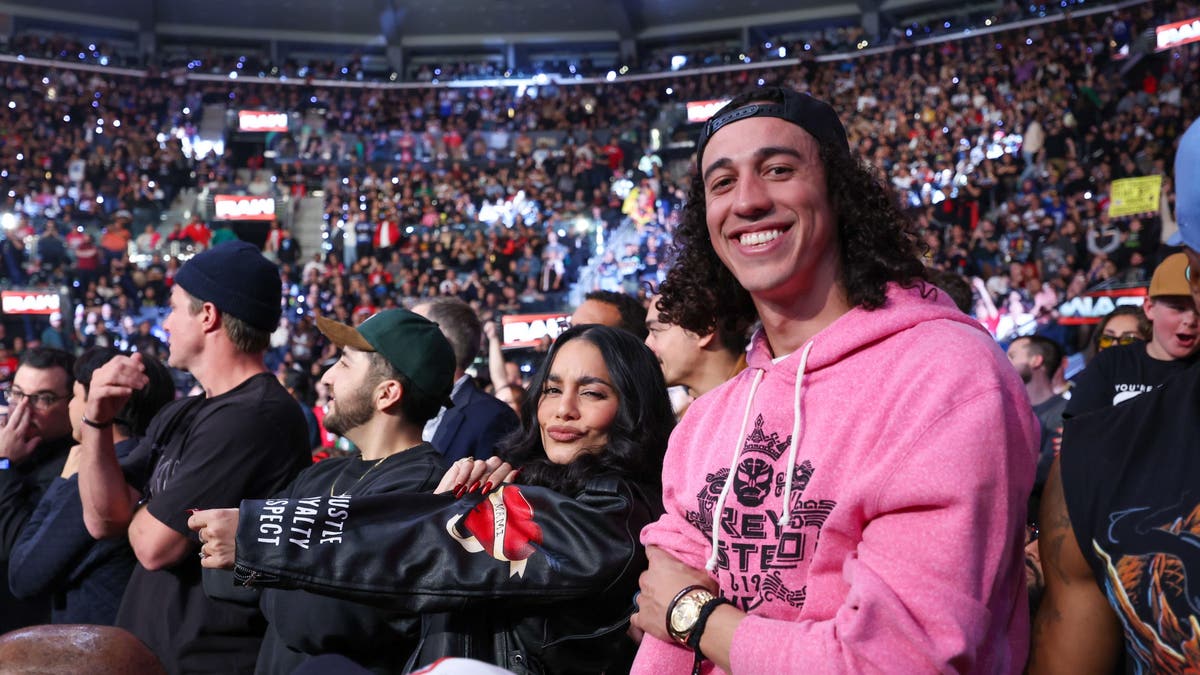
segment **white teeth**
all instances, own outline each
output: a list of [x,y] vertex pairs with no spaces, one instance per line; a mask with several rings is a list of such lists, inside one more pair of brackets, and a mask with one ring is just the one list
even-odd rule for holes
[[763,231],[747,233],[740,236],[739,243],[745,246],[755,246],[765,244],[777,238],[782,234],[782,230],[771,230],[769,231]]

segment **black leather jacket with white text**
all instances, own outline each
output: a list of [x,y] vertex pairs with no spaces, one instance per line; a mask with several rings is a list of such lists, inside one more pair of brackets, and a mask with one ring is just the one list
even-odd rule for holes
[[417,667],[445,656],[475,657],[518,672],[578,673],[612,671],[614,655],[627,646],[625,633],[639,574],[647,567],[639,536],[641,529],[662,512],[659,492],[620,477],[606,476],[592,479],[579,494],[567,496],[546,488],[507,484],[484,495],[455,500],[447,495],[394,494],[357,497],[323,497],[245,501],[241,506],[235,577],[246,585],[298,589],[422,614],[422,643],[411,664]]

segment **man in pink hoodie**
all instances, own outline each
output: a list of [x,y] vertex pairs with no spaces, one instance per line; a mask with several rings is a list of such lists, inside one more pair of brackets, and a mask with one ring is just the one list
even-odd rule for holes
[[909,223],[877,179],[851,155],[843,125],[828,104],[786,88],[762,88],[736,98],[707,123],[697,144],[697,172],[676,238],[679,254],[660,292],[663,319],[700,334],[757,316],[763,326],[752,339],[746,371],[695,401],[673,435],[664,466],[664,516],[641,533],[651,565],[643,575],[634,626],[646,632],[633,672],[662,674],[683,672],[785,673],[942,672],[1019,673],[1026,662],[1029,626],[1023,552],[1026,501],[1034,478],[1039,428],[1020,380],[981,325],[959,312],[946,293],[927,283]]

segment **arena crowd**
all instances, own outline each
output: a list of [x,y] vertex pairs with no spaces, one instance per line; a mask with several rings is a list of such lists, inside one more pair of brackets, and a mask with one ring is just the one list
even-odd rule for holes
[[[363,59],[307,65],[205,55],[194,64],[142,62],[82,37],[15,35],[5,50],[53,60],[148,69],[144,76],[7,61],[0,63],[0,286],[60,297],[56,312],[5,315],[0,326],[0,386],[8,403],[0,431],[0,629],[90,623],[110,654],[48,650],[60,633],[34,628],[0,637],[0,654],[151,664],[168,672],[407,672],[429,665],[455,672],[665,672],[782,672],[815,658],[839,671],[1059,672],[1194,665],[1195,600],[1169,580],[1186,577],[1196,525],[1191,492],[1196,363],[1200,349],[1200,176],[1200,46],[1129,56],[1125,38],[1200,13],[1192,3],[1153,2],[1005,28],[1046,11],[1004,6],[992,31],[921,43],[939,24],[905,26],[878,37],[845,28],[772,38],[747,53],[696,48],[687,68],[781,61],[779,66],[676,71],[668,53],[650,52],[633,70],[655,77],[533,87],[443,87],[444,81],[513,77],[491,64],[424,65],[408,76],[423,87],[344,87],[331,80],[364,80]],[[199,152],[206,110],[283,110],[294,122],[252,151]],[[215,194],[268,194],[291,209],[252,247],[196,197]],[[1156,208],[1111,216],[1123,179],[1161,177]],[[554,326],[524,349],[506,349],[503,317],[534,315]],[[1083,322],[1071,307],[1098,298],[1137,298]],[[686,102],[732,100],[705,124],[686,122]],[[549,62],[538,67],[602,78],[606,65]],[[271,77],[214,81],[187,74],[232,69]],[[1101,475],[1089,456],[1121,463],[1127,482]],[[321,224],[301,223],[297,203],[320,199]],[[961,544],[927,549],[910,531]],[[295,85],[270,78],[292,74],[330,80]],[[902,425],[881,411],[903,409],[913,418]]]

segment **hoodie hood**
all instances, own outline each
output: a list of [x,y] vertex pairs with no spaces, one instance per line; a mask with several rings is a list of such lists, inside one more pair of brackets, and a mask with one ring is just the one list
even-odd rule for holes
[[[929,283],[919,283],[914,288],[906,288],[891,283],[887,290],[887,299],[882,307],[872,310],[855,307],[814,336],[809,342],[812,347],[807,359],[805,371],[810,372],[821,370],[839,362],[847,355],[882,341],[895,334],[932,320],[947,320],[967,326],[986,335],[986,331],[978,321],[958,309],[947,293]],[[775,363],[764,331],[760,328],[752,337],[747,357],[748,367],[753,369],[795,371],[802,349]]]

